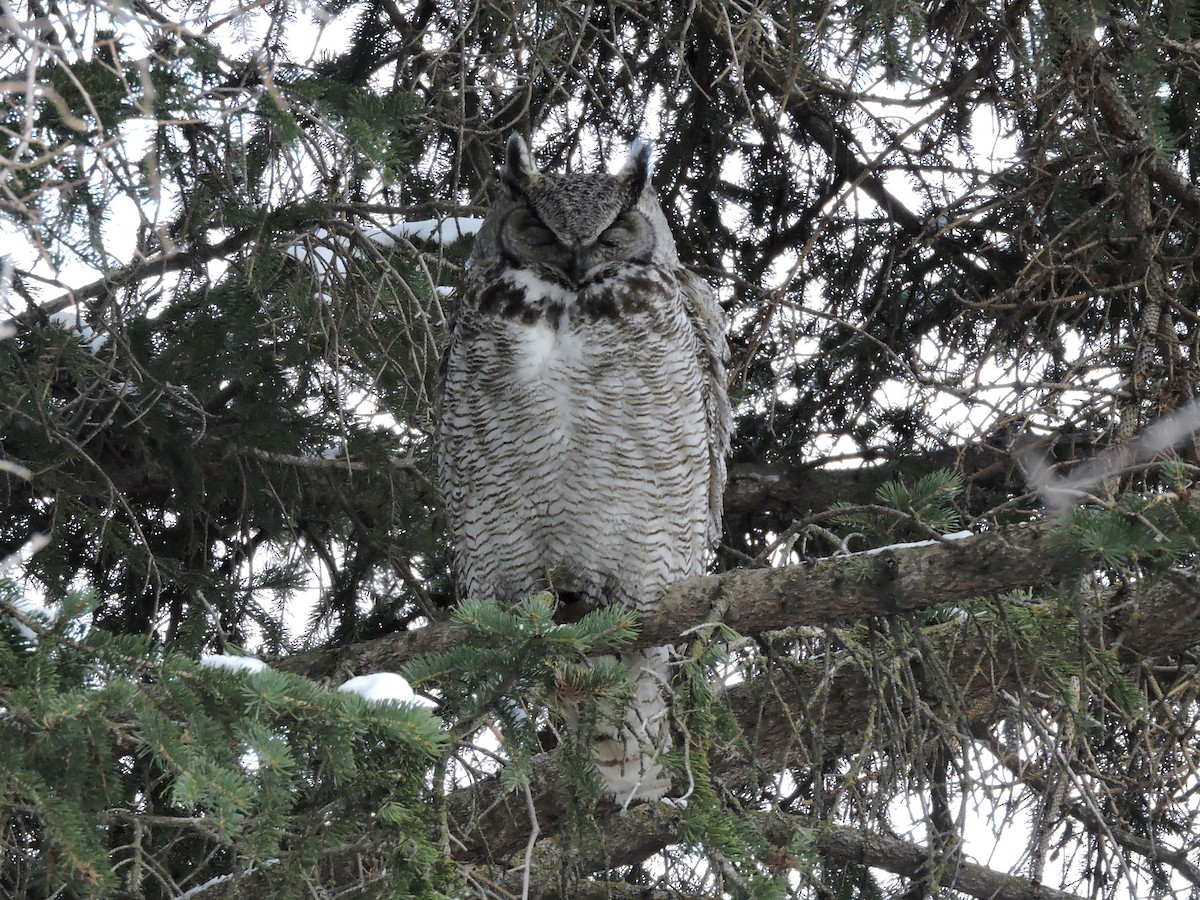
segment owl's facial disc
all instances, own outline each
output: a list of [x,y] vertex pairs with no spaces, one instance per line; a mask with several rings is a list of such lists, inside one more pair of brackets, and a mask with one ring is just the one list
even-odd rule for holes
[[597,234],[579,229],[576,223],[559,216],[553,226],[547,223],[526,203],[514,209],[505,220],[501,234],[504,250],[515,263],[546,272],[556,280],[576,289],[601,276],[619,264],[645,264],[650,261],[654,247],[654,237],[650,224],[641,213],[634,209],[619,210]]

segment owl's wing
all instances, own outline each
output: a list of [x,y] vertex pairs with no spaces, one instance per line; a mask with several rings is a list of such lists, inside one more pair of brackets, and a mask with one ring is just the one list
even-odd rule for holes
[[[437,450],[438,485],[451,529],[452,550],[456,560],[456,583],[461,576],[462,535],[457,532],[454,524],[461,520],[465,501],[464,489],[466,478],[463,458],[462,435],[469,432],[470,423],[461,421],[460,411],[447,408],[447,384],[453,379],[462,377],[461,364],[456,362],[456,350],[460,341],[463,319],[469,317],[476,304],[474,297],[477,287],[469,276],[453,298],[447,324],[447,336],[437,368],[433,394],[434,437]],[[468,590],[465,585],[457,584],[458,589]]]
[[707,537],[709,547],[715,549],[719,544],[722,532],[723,499],[726,476],[726,457],[729,451],[732,417],[728,393],[726,372],[729,359],[726,317],[708,284],[699,276],[680,266],[678,278],[686,311],[697,338],[700,367],[704,377],[704,400],[707,423],[708,450],[710,458],[709,504]]

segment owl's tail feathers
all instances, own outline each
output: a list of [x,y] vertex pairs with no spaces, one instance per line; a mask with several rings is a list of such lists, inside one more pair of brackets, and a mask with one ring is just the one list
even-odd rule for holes
[[593,747],[593,759],[603,780],[605,789],[621,806],[627,806],[635,799],[655,800],[664,796],[672,786],[671,780],[656,757],[671,748],[669,689],[669,663],[672,649],[669,645],[622,653],[622,660],[628,667],[635,684],[635,693],[627,707],[621,727],[607,725]]

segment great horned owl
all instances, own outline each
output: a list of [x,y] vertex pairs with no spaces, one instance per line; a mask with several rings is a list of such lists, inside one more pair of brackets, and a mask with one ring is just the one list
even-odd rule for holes
[[[525,142],[515,133],[507,142],[498,195],[477,236],[439,374],[437,429],[439,472],[461,589],[468,597],[504,601],[546,588],[548,569],[570,572],[572,593],[591,605],[619,602],[647,612],[671,582],[704,573],[719,537],[730,425],[725,369],[725,319],[706,282],[681,265],[665,216],[649,184],[651,145],[637,140],[618,174],[549,174],[537,172]],[[624,654],[638,688],[621,727],[597,744],[595,758],[607,789],[620,800],[661,796],[671,785],[653,756],[670,744],[664,695],[670,647],[660,647]]]

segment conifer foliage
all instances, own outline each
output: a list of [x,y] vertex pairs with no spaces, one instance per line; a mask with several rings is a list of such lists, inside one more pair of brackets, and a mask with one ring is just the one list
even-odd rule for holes
[[[1191,0],[1009,0],[504,3],[495,0],[0,0],[0,897],[464,897],[1065,898],[1200,897],[1200,615],[1197,610],[1200,336],[1200,9]],[[565,610],[551,589],[503,609],[455,596],[431,460],[431,390],[453,298],[505,136],[524,133],[546,169],[593,169],[618,159],[637,134],[656,143],[654,182],[687,265],[710,280],[729,316],[736,426],[718,574],[671,587],[651,613]],[[674,642],[670,801],[616,809],[599,794],[585,728],[629,696],[621,649]],[[366,694],[332,689],[383,671]]]

